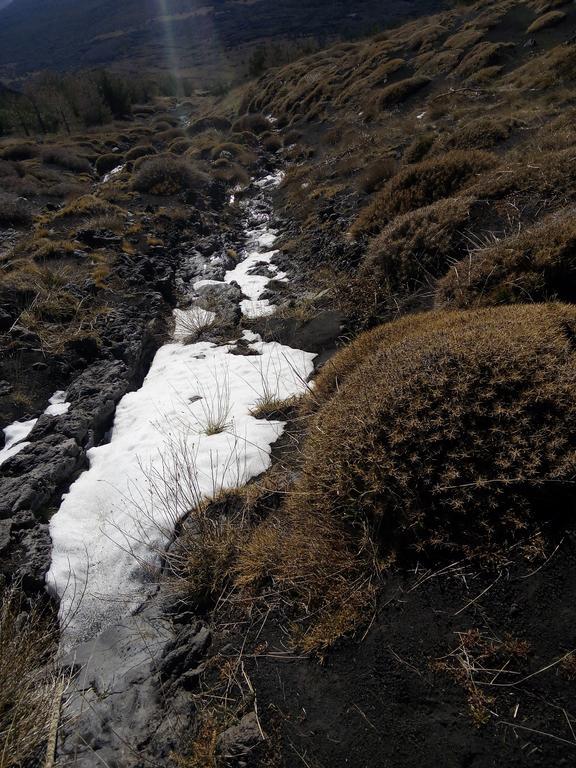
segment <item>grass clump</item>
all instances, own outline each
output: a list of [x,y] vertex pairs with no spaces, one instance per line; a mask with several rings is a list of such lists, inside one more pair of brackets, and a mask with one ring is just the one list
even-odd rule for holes
[[208,180],[205,174],[200,171],[185,159],[171,155],[149,159],[144,161],[137,171],[133,179],[132,184],[134,190],[142,193],[163,196],[168,196],[188,191],[197,193],[207,186]]
[[32,213],[29,204],[24,200],[0,193],[0,227],[15,226],[29,226],[32,222]]
[[37,156],[38,152],[36,146],[28,143],[18,143],[7,146],[2,152],[2,158],[5,160],[19,161],[32,159]]
[[436,297],[437,305],[463,308],[532,301],[537,302],[556,299],[572,302],[576,300],[576,280],[574,272],[574,255],[576,251],[576,223],[572,212],[549,217],[533,227],[488,247],[478,249],[469,256],[455,264],[437,286]]
[[125,157],[126,161],[133,161],[138,159],[144,157],[157,154],[155,148],[151,145],[143,145],[134,147],[126,152]]
[[423,76],[415,76],[392,84],[383,89],[380,96],[380,105],[383,109],[395,106],[400,104],[429,85],[431,81],[430,78]]
[[[304,447],[303,474],[292,499],[313,518],[330,517],[356,528],[369,522],[386,554],[471,552],[477,548],[489,550],[518,540],[525,532],[564,515],[571,505],[576,454],[576,353],[572,341],[576,323],[576,310],[570,306],[553,304],[494,308],[469,312],[428,314],[395,322],[369,335],[370,355],[346,376],[342,384],[316,414]],[[366,347],[362,337],[355,344]]]
[[112,204],[94,195],[84,195],[75,199],[53,216],[54,221],[79,217],[96,216],[108,215],[112,213],[117,209]]
[[461,258],[466,248],[464,233],[468,223],[469,213],[474,198],[457,197],[443,200],[396,218],[378,235],[371,240],[361,268],[361,274],[375,278],[384,294],[411,293],[425,291],[431,292],[434,280],[444,275],[451,263]]
[[431,158],[405,168],[391,179],[360,214],[352,226],[351,233],[353,237],[377,233],[395,216],[406,213],[448,197],[463,189],[475,180],[476,175],[493,167],[497,161],[491,154],[479,151],[466,151],[455,150],[446,153],[440,157]]
[[552,10],[539,17],[531,23],[527,29],[527,33],[532,34],[559,24],[566,18],[566,14],[561,11],[554,11]]
[[48,147],[42,150],[42,162],[48,165],[52,165],[77,173],[90,173],[92,169],[90,162],[86,158],[80,157],[67,148],[54,146],[55,147]]
[[101,176],[105,175],[122,164],[124,160],[123,156],[119,154],[111,153],[109,154],[104,154],[97,158],[95,165],[97,173]]
[[49,733],[54,704],[60,682],[52,666],[58,635],[56,623],[48,617],[38,602],[27,606],[17,588],[3,588],[0,592],[0,768],[19,768],[24,765],[38,765],[43,758]]
[[232,126],[232,130],[237,133],[251,132],[258,135],[271,130],[272,125],[269,119],[262,114],[258,113],[246,114],[240,117]]

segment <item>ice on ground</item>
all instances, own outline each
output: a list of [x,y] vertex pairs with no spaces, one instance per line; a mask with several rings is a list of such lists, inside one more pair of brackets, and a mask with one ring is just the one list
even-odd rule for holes
[[0,465],[18,453],[30,444],[26,439],[32,430],[38,419],[34,419],[22,422],[15,422],[3,429],[5,437],[5,445],[0,451]]
[[[264,396],[284,398],[302,392],[313,367],[314,355],[274,343],[265,343],[251,333],[244,336],[259,356],[241,356],[229,354],[230,345],[218,346],[205,341],[185,346],[174,342],[159,349],[141,389],[126,395],[118,405],[110,442],[88,451],[89,469],[74,483],[50,523],[53,548],[48,584],[61,598],[61,614],[66,644],[74,644],[136,608],[144,600],[141,563],[146,562],[167,543],[177,519],[189,509],[190,499],[212,494],[220,489],[240,485],[269,468],[271,446],[285,429],[283,423],[256,419],[249,413]],[[219,420],[224,431],[208,436],[210,424]]]
[[66,414],[70,407],[70,403],[66,401],[66,391],[56,391],[53,396],[49,400],[49,405],[44,412],[47,415],[57,416]]

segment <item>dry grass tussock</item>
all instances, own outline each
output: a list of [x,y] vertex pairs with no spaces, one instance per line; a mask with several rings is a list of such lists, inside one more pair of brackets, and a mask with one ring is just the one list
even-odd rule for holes
[[378,280],[380,292],[385,295],[401,293],[430,292],[435,279],[444,275],[453,261],[460,259],[466,250],[466,230],[469,224],[469,211],[475,199],[468,197],[455,197],[443,200],[395,218],[382,232],[370,241],[361,268],[361,275]]
[[576,251],[576,225],[573,211],[569,210],[561,214],[550,216],[534,226],[486,247],[478,248],[454,265],[437,285],[435,301],[438,307],[465,308],[532,301],[537,302],[557,299],[573,302],[576,298],[576,282],[574,274],[574,255]]
[[24,765],[36,765],[44,756],[61,680],[53,667],[53,660],[58,638],[58,630],[55,620],[47,615],[38,602],[27,606],[16,588],[3,588],[0,592],[0,768],[19,768]]
[[350,232],[355,237],[377,233],[395,216],[412,211],[450,196],[472,184],[476,179],[477,175],[495,166],[497,160],[486,152],[453,150],[437,158],[431,158],[403,169],[391,179],[360,214],[352,226]]
[[199,170],[190,162],[182,158],[172,155],[165,155],[149,159],[145,159],[136,172],[132,181],[133,190],[152,195],[167,196],[184,192],[193,192],[199,195],[208,185],[209,179],[203,172]]
[[293,493],[292,502],[311,516],[329,517],[356,526],[370,520],[386,553],[405,554],[411,550],[437,553],[496,548],[514,540],[528,528],[560,520],[566,514],[574,494],[573,476],[576,459],[576,402],[574,395],[576,356],[572,341],[576,320],[576,311],[570,306],[550,304],[509,307],[471,312],[429,314],[402,320],[354,342],[368,348],[369,356],[352,372],[345,370],[352,358],[350,351],[343,361],[344,381],[332,397],[316,413],[304,448],[303,477]]

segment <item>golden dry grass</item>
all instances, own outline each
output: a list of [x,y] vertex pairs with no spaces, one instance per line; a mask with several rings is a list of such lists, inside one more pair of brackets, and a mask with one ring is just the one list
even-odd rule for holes
[[39,602],[28,605],[16,588],[5,588],[0,591],[0,768],[20,768],[25,765],[37,765],[43,757],[49,732],[58,682],[58,676],[54,670],[53,663],[58,634],[56,623],[43,609]]

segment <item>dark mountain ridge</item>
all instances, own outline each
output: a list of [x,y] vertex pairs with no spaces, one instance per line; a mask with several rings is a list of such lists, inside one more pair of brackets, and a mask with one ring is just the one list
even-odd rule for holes
[[127,0],[121,3],[110,0],[15,0],[3,9],[0,1],[0,74],[15,76],[47,68],[68,69],[111,65],[128,70],[146,67],[169,69],[177,65],[190,73],[200,73],[206,77],[231,76],[254,45],[314,38],[323,43],[339,36],[350,37],[401,21],[411,16],[432,12],[445,5],[443,0],[288,0],[280,4],[272,0],[256,0],[248,4],[232,0]]

